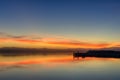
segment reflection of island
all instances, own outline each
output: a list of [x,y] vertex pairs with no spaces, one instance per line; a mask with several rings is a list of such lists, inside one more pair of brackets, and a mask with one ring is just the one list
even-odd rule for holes
[[120,58],[120,51],[116,51],[106,50],[91,50],[85,53],[83,53],[77,52],[73,53],[73,57],[75,58],[84,57],[82,58],[87,57],[97,57],[110,58]]
[[[91,61],[91,62],[93,61],[97,61],[95,60],[100,61],[106,61],[104,60],[111,61],[118,61],[119,63],[119,59],[111,58],[97,58],[93,57],[95,58],[88,57],[83,59],[83,58],[78,59],[80,60],[76,59],[74,60],[72,57],[72,55],[48,55],[44,56],[40,55],[35,56],[37,55],[33,55],[29,56],[28,55],[24,56],[13,56],[15,57],[11,56],[7,57],[8,56],[0,56],[0,72],[7,71],[13,69],[25,69],[23,70],[27,69],[31,69],[30,70],[34,68],[36,69],[38,67],[38,68],[42,67],[40,68],[44,67],[49,68],[53,68],[57,67],[56,68],[64,65],[75,64],[73,63],[83,65],[84,62]],[[35,66],[36,64],[37,66]]]

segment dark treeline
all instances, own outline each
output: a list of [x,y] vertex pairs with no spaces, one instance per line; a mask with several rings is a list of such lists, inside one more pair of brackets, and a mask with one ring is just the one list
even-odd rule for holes
[[77,50],[81,51],[82,52],[87,51],[84,49],[55,49],[41,48],[24,48],[10,47],[3,47],[5,48],[0,48],[0,55],[5,56],[11,56],[24,55],[35,55],[44,54],[42,55],[49,54],[56,54],[61,53],[59,54],[63,53],[67,53],[65,54],[70,53],[71,53]]

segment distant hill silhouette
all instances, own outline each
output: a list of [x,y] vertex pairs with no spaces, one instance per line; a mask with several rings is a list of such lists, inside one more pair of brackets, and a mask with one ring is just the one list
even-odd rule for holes
[[88,51],[85,49],[80,48],[78,49],[79,48],[75,49],[70,49],[72,48],[64,49],[56,49],[42,48],[25,48],[11,47],[3,47],[5,48],[0,48],[0,55],[5,56],[10,56],[23,55],[33,55],[46,54],[57,54],[61,53],[59,54],[65,53],[65,54],[74,52],[74,51],[78,50],[82,52]]

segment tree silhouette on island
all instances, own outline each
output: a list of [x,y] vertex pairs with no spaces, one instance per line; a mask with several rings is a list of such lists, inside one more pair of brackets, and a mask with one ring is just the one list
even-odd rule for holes
[[90,50],[85,53],[82,53],[78,52],[78,51],[73,53],[73,57],[75,58],[84,57],[82,58],[89,57],[97,57],[110,58],[120,58],[120,51],[106,50]]

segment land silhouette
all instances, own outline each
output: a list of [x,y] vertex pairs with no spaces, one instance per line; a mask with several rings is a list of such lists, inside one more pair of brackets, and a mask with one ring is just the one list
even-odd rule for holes
[[0,56],[16,56],[31,55],[42,55],[53,54],[57,54],[55,55],[59,54],[57,55],[62,54],[66,54],[64,55],[69,54],[73,54],[74,59],[75,58],[78,57],[76,58],[83,57],[99,57],[110,58],[114,57],[112,58],[120,58],[120,51],[110,50],[105,49],[93,50],[81,48],[75,48],[61,49],[57,49],[43,48],[25,48],[11,47],[2,47],[4,48],[0,48]]
[[39,55],[43,54],[41,55],[52,54],[66,54],[71,53],[72,55],[72,52],[79,50],[81,52],[85,52],[88,50],[86,49],[79,49],[81,48],[77,49],[69,49],[71,48],[65,49],[57,49],[43,48],[25,48],[11,47],[2,47],[4,48],[0,48],[0,55],[3,56],[13,56],[26,55]]
[[90,50],[85,53],[81,53],[78,51],[79,52],[74,52],[73,55],[74,58],[76,58],[83,57],[81,58],[90,57],[96,57],[109,58],[120,58],[120,51],[116,51],[108,50]]

